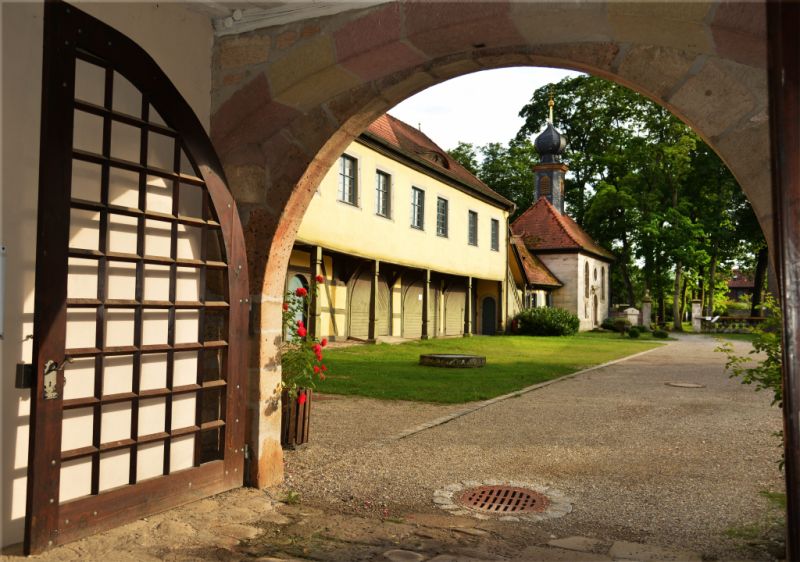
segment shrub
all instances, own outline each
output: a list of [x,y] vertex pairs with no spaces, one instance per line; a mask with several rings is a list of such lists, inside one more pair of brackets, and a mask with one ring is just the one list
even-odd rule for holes
[[652,334],[654,338],[660,339],[664,339],[668,338],[669,335],[667,331],[660,329],[655,329],[657,330],[653,330]]
[[608,317],[606,317],[601,324],[601,328],[602,328],[606,330],[615,330],[614,322],[612,318]]
[[580,323],[577,316],[563,309],[547,307],[538,307],[524,310],[515,318],[520,333],[525,335],[548,336],[554,336],[571,335],[577,333]]
[[640,332],[637,327],[634,326],[629,329],[628,334],[630,338],[639,338],[640,336]]
[[624,335],[631,326],[630,321],[625,318],[616,318],[613,322],[614,330],[618,332],[623,335]]

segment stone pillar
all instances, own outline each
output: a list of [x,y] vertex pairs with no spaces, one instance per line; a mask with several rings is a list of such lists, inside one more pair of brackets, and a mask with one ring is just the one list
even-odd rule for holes
[[377,313],[378,297],[379,283],[380,261],[376,259],[373,264],[373,275],[371,285],[370,310],[369,317],[368,340],[374,343],[377,339],[377,328],[378,320]]
[[313,246],[310,251],[311,293],[312,296],[310,305],[309,324],[310,335],[316,339],[321,339],[321,299],[319,293],[323,290],[324,282],[322,288],[317,282],[316,278],[322,274],[322,248],[319,246]]
[[473,278],[468,276],[467,282],[467,286],[465,307],[464,332],[464,336],[468,337],[472,335],[472,315],[473,287]]
[[506,293],[506,286],[505,282],[501,281],[498,284],[498,314],[497,333],[504,333],[505,330],[507,310]]
[[702,322],[702,302],[698,299],[692,299],[692,331],[697,333],[701,332]]
[[652,300],[648,293],[646,294],[642,301],[642,311],[641,309],[642,324],[645,328],[649,329],[652,322]]
[[430,293],[431,271],[427,268],[424,274],[423,295],[422,326],[421,339],[430,339],[430,333],[429,329],[430,323],[429,313]]

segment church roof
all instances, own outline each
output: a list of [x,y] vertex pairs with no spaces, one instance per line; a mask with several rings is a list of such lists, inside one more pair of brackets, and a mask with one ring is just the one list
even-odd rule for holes
[[521,237],[512,235],[510,240],[519,257],[526,280],[528,284],[533,285],[551,287],[561,287],[563,285],[539,259],[528,251]]
[[521,237],[525,245],[531,252],[544,251],[581,251],[589,253],[608,261],[616,259],[613,254],[596,243],[576,222],[569,217],[560,213],[545,197],[541,197],[511,224],[512,233]]
[[452,180],[491,201],[503,208],[510,210],[514,208],[514,203],[497,193],[467,170],[421,131],[390,115],[384,114],[373,122],[362,135],[368,138],[374,139],[427,168]]

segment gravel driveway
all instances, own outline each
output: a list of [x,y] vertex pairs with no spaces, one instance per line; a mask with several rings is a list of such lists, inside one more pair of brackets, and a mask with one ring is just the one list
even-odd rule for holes
[[[627,540],[701,552],[705,557],[727,559],[741,555],[735,542],[724,534],[726,529],[760,520],[768,507],[761,490],[782,490],[783,482],[775,463],[781,453],[773,433],[781,426],[780,410],[769,405],[770,397],[727,377],[723,370],[724,356],[712,351],[718,342],[706,336],[682,336],[678,341],[629,360],[572,378],[488,407],[404,439],[391,438],[403,430],[458,410],[462,407],[329,396],[315,401],[309,446],[286,453],[286,488],[298,491],[306,502],[342,512],[375,509],[392,518],[415,513],[441,513],[432,501],[434,491],[463,480],[521,481],[550,486],[565,494],[573,504],[572,514],[544,522],[507,523],[511,533],[537,540],[549,536],[594,536],[606,540]],[[704,388],[681,388],[665,385],[670,381],[702,384]],[[749,343],[734,342],[738,351],[747,352]]]

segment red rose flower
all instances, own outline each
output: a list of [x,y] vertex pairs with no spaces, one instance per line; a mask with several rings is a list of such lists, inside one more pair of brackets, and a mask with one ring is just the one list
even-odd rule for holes
[[307,399],[306,393],[304,392],[299,394],[297,399],[298,403],[298,404],[302,405],[306,403]]
[[301,319],[297,321],[297,326],[302,328],[305,327],[302,319]]
[[326,347],[328,342],[327,338],[323,338],[320,343],[323,348]]
[[320,369],[319,366],[314,366],[313,369],[315,374],[319,374],[320,373]]
[[297,332],[298,336],[303,337],[304,337],[307,335],[307,331],[305,327],[301,326],[300,325],[297,329]]
[[321,367],[320,367],[323,372],[327,371],[327,366],[325,365],[321,365]]
[[284,302],[282,306],[284,311],[288,311],[289,307],[289,304],[286,302]]
[[321,275],[317,275],[316,278],[317,283],[323,283],[324,281],[324,277]]
[[305,297],[308,293],[307,289],[303,287],[298,287],[295,292],[296,296],[301,297]]
[[315,354],[320,354],[322,348],[320,344],[314,344],[312,347],[313,350]]

